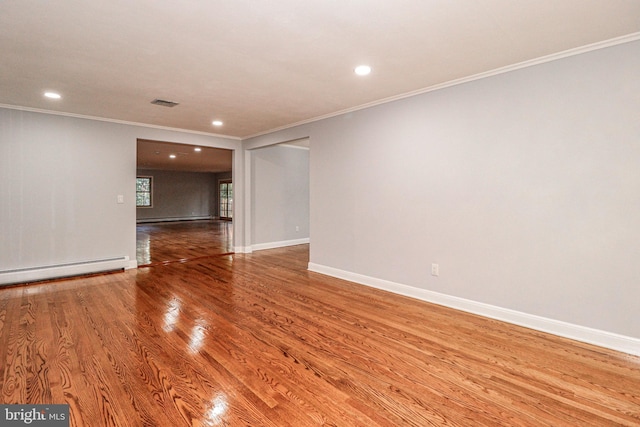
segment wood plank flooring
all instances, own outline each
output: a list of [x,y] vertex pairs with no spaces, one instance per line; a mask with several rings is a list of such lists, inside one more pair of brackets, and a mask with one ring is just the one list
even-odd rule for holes
[[233,226],[231,221],[213,220],[200,220],[196,221],[186,221],[155,223],[146,223],[138,224],[136,228],[136,255],[138,266],[144,266],[177,261],[189,260],[201,257],[233,252]]
[[443,426],[640,426],[640,358],[583,344],[395,295],[307,271],[308,245],[304,245],[245,254],[223,255],[112,274],[0,289],[0,400],[4,403],[70,403],[72,426]]

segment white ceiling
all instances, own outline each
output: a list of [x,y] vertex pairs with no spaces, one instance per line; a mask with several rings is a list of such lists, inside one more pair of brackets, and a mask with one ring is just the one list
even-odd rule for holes
[[[0,2],[0,104],[83,115],[239,137],[245,137],[276,129],[547,55],[640,32],[640,1],[636,0],[238,0],[75,0],[53,1],[31,0],[4,0]],[[364,62],[374,67],[371,76],[357,77],[352,68]],[[64,98],[55,102],[41,97],[45,90],[58,90]],[[180,103],[174,108],[159,107],[149,103],[157,98]],[[211,126],[212,119],[224,120],[224,127]]]
[[[232,150],[214,148],[139,139],[137,142],[137,167],[141,169],[164,170],[199,172],[209,172],[213,173],[224,172],[232,171]],[[175,158],[170,158],[169,155],[175,155]],[[199,151],[194,150],[198,147]]]

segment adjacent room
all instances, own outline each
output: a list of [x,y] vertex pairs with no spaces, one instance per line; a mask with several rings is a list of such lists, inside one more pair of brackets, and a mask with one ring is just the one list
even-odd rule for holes
[[230,150],[145,140],[137,140],[136,210],[136,259],[139,267],[154,264],[171,262],[233,252],[233,234],[232,219],[233,205],[232,154]]
[[640,426],[640,61],[640,2],[631,0],[459,0],[308,2],[143,2],[22,0],[0,2],[0,356],[0,426],[48,415],[68,426],[381,426]]

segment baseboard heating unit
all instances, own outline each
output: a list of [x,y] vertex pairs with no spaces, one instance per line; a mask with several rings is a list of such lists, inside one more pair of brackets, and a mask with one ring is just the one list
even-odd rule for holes
[[137,219],[136,222],[138,224],[150,223],[169,222],[191,221],[202,220],[211,220],[215,218],[211,216],[189,216],[187,217],[175,217],[153,218],[147,218]]
[[57,278],[125,269],[129,266],[129,256],[120,257],[53,265],[0,271],[0,285],[4,285],[37,281]]

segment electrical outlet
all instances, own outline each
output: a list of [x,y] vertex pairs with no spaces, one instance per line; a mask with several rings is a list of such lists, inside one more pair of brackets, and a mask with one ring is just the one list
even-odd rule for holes
[[117,195],[117,203],[119,204],[123,204],[124,202],[124,196],[122,195]]
[[434,276],[439,276],[439,265],[434,263],[433,263],[431,267],[431,275]]
[[299,226],[296,226],[295,229],[296,232],[299,232]]

